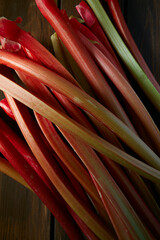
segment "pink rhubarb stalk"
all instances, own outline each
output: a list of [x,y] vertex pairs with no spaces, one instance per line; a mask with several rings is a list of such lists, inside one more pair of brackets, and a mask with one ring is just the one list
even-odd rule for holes
[[78,197],[71,187],[67,180],[62,173],[60,169],[56,163],[47,150],[44,145],[38,133],[38,129],[32,120],[26,107],[7,95],[7,99],[15,116],[17,122],[24,136],[36,158],[56,188],[63,197],[64,199],[80,218],[82,218],[84,222],[97,236],[102,237],[106,237],[112,239],[111,234],[106,231],[99,220],[99,218],[89,209],[84,204]]
[[117,62],[117,61],[113,56],[108,50],[100,41],[87,27],[80,23],[74,18],[73,18],[69,20],[71,21],[70,22],[71,26],[76,30],[74,31],[78,31],[91,41],[109,60],[114,64],[124,77],[126,77],[126,75],[119,62]]
[[147,131],[153,144],[154,144],[157,149],[157,151],[159,151],[160,141],[160,133],[157,127],[153,121],[147,110],[137,95],[134,91],[131,86],[121,73],[111,61],[92,43],[84,36],[82,34],[78,34],[86,47],[94,57],[100,66],[107,75],[118,89],[134,111],[142,123],[145,128],[145,131]]
[[50,23],[69,51],[78,64],[82,71],[85,75],[92,87],[98,99],[121,119],[131,126],[131,124],[127,116],[107,82],[93,60],[80,41],[75,32],[73,28],[70,26],[69,21],[67,23],[64,19],[60,11],[57,7],[53,0],[44,1],[38,0],[36,2],[41,12]]
[[[101,156],[101,158],[106,165],[106,166],[109,171],[121,188],[125,194],[130,200],[139,215],[140,214],[144,219],[144,215],[146,217],[148,224],[153,226],[153,230],[157,224],[154,224],[154,218],[150,211],[148,212],[149,209],[145,206],[144,202],[147,202],[147,204],[157,218],[158,220],[160,215],[160,210],[152,195],[147,188],[140,176],[133,171],[128,171],[127,173],[131,179],[134,179],[133,184],[133,186],[131,183],[125,175],[123,170],[116,164],[112,161],[107,158],[108,157]],[[106,135],[106,128],[100,124],[96,121],[96,124],[94,120],[94,123],[100,132],[100,133],[105,139],[110,141],[113,144],[123,150],[122,146],[118,143],[118,139],[116,142],[116,138],[112,136],[107,134],[107,138]],[[56,32],[53,37],[56,39],[56,43],[59,42],[56,45],[54,40],[52,43],[56,53],[56,57],[61,60],[65,63],[66,59],[62,57],[64,57],[63,53],[61,49],[60,41],[57,35],[55,36]],[[74,60],[66,49],[62,43],[62,45],[63,49],[65,53],[67,52],[67,58],[69,62],[70,58],[72,58],[71,65]],[[142,200],[133,187],[134,183],[136,183],[136,188],[137,186],[140,193],[140,194],[143,193],[141,196],[145,198]],[[81,123],[80,119],[75,117],[77,116],[75,115],[74,114],[74,119]],[[140,208],[136,206],[141,206]],[[143,211],[138,211],[141,209]],[[76,62],[75,64],[72,66],[75,66]],[[60,51],[57,50],[60,49]],[[87,127],[88,129],[88,124]]]
[[[125,125],[117,118],[110,112],[100,104],[94,99],[89,96],[78,88],[61,77],[49,70],[31,61],[15,55],[15,54],[8,53],[1,50],[0,53],[0,62],[16,69],[17,70],[22,71],[29,76],[36,80],[45,84],[49,87],[56,90],[63,94],[73,102],[80,106],[85,110],[92,114],[101,121],[107,126],[129,146],[136,152],[146,161],[153,165],[153,163],[156,168],[160,168],[159,158],[146,144]],[[128,166],[131,164],[133,168],[134,163],[128,162]],[[65,127],[63,128],[68,129],[68,126],[64,126],[64,123],[60,123]],[[97,144],[95,144],[93,148],[97,148]],[[68,130],[72,133],[72,128]],[[37,106],[33,106],[34,110]],[[86,131],[84,135],[88,134]],[[124,136],[122,132],[126,134]],[[123,164],[123,161],[120,163]],[[1,75],[2,80],[3,79]],[[2,89],[2,83],[1,86]],[[93,141],[92,144],[93,147]]]
[[[92,170],[92,173],[98,181],[100,181],[99,183],[102,187],[103,185],[105,182],[105,181],[97,176],[97,172],[96,174],[97,170],[99,169],[101,173],[101,177],[104,170],[102,170],[103,168],[101,170],[100,166],[98,167],[97,166],[97,162],[96,164],[92,163],[90,163],[92,167],[89,168],[93,168],[93,166],[95,170],[93,171],[96,171],[96,172],[93,172]],[[33,100],[33,97],[31,102],[33,102],[34,99],[35,108],[37,108],[37,105],[41,106],[40,105],[40,101],[39,103],[37,102],[35,96]],[[22,92],[24,97],[24,91],[26,94],[26,90],[22,90],[21,93],[22,95]],[[106,179],[107,174],[108,175],[106,171],[105,170],[105,175],[104,179]],[[45,112],[49,112],[45,110],[47,109],[45,108],[44,110],[44,106],[43,104],[43,109]],[[10,86],[12,89],[13,91],[13,87],[10,81],[10,85],[12,86]],[[29,94],[27,98],[25,98],[29,100],[29,95],[32,96]],[[125,209],[127,205],[125,204],[123,207],[125,206]],[[6,81],[5,82],[5,87],[6,85]],[[108,191],[106,188],[105,191]],[[1,80],[1,84],[2,86],[2,82]],[[14,84],[14,88],[15,90],[15,86]],[[113,188],[111,187],[111,189],[115,189]],[[106,183],[107,185],[108,180]],[[36,109],[34,110],[39,110],[37,109]],[[107,196],[109,196],[108,193]],[[2,76],[1,79],[2,81]],[[4,79],[6,80],[6,78]],[[96,169],[95,167],[96,165]],[[53,114],[52,115],[53,117]],[[118,197],[119,199],[119,196]]]

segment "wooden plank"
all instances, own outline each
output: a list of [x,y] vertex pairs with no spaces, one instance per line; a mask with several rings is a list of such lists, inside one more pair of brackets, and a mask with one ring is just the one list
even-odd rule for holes
[[[47,209],[41,202],[35,194],[30,192],[19,184],[10,179],[2,174],[0,176],[0,239],[5,240],[45,240],[50,240],[50,213]],[[51,47],[49,39],[50,35],[52,32],[51,28],[45,19],[42,17],[37,8],[34,0],[28,0],[24,1],[14,0],[15,1],[7,0],[0,0],[0,16],[4,16],[12,20],[15,20],[17,16],[23,17],[22,28],[28,31],[45,45],[48,47]]]
[[131,32],[141,52],[153,73],[157,80],[158,81],[160,82],[160,69],[159,65],[160,53],[159,49],[160,37],[160,16],[159,18],[160,10],[160,1],[158,0],[144,0],[138,1],[140,0],[130,1],[128,0],[127,19],[128,25]]
[[59,1],[62,3],[60,5],[61,9],[65,9],[67,12],[68,16],[72,15],[77,16],[78,15],[76,10],[75,7],[80,1],[78,0],[66,0],[68,1],[64,0]]
[[5,240],[38,240],[36,239],[45,240],[43,239],[50,240],[50,214],[46,207],[43,205],[36,195],[23,187],[11,179],[1,174],[0,181],[0,197],[1,195],[0,202],[0,239]]

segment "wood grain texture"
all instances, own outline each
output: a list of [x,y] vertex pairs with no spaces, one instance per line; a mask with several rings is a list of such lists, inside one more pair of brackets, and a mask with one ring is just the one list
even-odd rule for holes
[[128,4],[127,19],[128,26],[141,52],[146,61],[157,80],[159,83],[160,81],[160,69],[159,65],[160,55],[159,47],[160,39],[160,1],[156,0],[144,0],[138,1],[140,0],[130,1],[128,0]]
[[[51,218],[50,213],[37,197],[19,184],[15,182],[11,179],[0,173],[0,240],[68,240],[68,238],[59,224]],[[154,74],[160,83],[160,70],[159,66],[160,52],[159,48],[160,36],[160,0],[120,0],[120,4],[129,28],[139,48]],[[23,29],[28,31],[37,39],[50,50],[52,51],[50,40],[50,36],[53,32],[52,28],[42,16],[36,6],[34,0],[27,0],[23,1],[15,0],[0,0],[0,15],[8,18],[14,21],[18,15],[24,19],[21,25]],[[68,15],[76,15],[75,5],[81,1],[78,0],[59,0],[58,5],[62,8],[67,10]]]
[[0,197],[1,195],[0,204],[0,239],[5,240],[12,240],[10,239],[16,240],[20,239],[29,240],[35,240],[40,239],[38,240],[46,239],[46,240],[50,239],[50,214],[46,207],[42,204],[36,195],[23,187],[19,184],[14,182],[13,180],[1,174],[0,189]]

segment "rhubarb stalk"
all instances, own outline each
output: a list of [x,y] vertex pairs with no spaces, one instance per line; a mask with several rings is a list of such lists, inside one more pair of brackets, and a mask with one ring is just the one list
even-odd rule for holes
[[[49,87],[63,94],[73,102],[82,108],[90,113],[105,124],[107,126],[119,137],[129,146],[136,152],[147,162],[154,166],[158,169],[160,169],[160,162],[159,158],[140,138],[136,135],[124,124],[110,112],[100,104],[96,100],[92,98],[75,86],[61,77],[49,70],[27,59],[22,58],[10,53],[5,52],[1,50],[0,58],[0,62],[4,63],[11,67],[15,68],[17,70],[24,71],[24,73],[36,80],[45,84]],[[133,162],[128,161],[127,160],[128,164],[133,167]],[[64,129],[68,128],[68,126],[64,126],[64,123],[61,123]],[[94,144],[94,148],[97,148],[96,144]],[[4,87],[1,83],[1,89]],[[88,135],[86,131],[83,137],[87,134]],[[33,106],[34,110],[37,106]],[[71,132],[72,130],[70,127],[69,131]],[[124,164],[123,160],[120,164]],[[1,78],[5,80],[1,75]],[[112,158],[112,154],[109,156]],[[82,136],[79,131],[80,136]],[[116,157],[116,161],[118,160]]]
[[119,35],[117,31],[111,22],[107,14],[103,8],[99,0],[87,0],[87,1],[93,10],[97,17],[106,34],[119,55],[128,68],[131,73],[146,95],[150,100],[156,108],[159,112],[160,110],[160,95],[156,89],[150,81],[146,75],[132,55],[128,49]]

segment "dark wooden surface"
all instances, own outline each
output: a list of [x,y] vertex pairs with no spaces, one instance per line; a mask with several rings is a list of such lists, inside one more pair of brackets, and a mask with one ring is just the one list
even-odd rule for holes
[[[34,194],[3,174],[0,174],[0,240],[51,240],[55,239],[58,240],[66,240],[67,238],[59,225],[50,214],[46,208]],[[159,45],[160,41],[160,0],[119,0],[124,13],[125,18],[137,44],[158,81],[160,81],[160,69],[159,65],[160,53]],[[51,50],[50,37],[53,31],[47,21],[42,17],[37,8],[34,0],[0,0],[0,15],[8,18],[14,20],[17,16],[21,16],[23,19],[22,28],[31,32],[31,34],[47,47]],[[75,14],[74,6],[80,1],[77,0],[62,0],[57,3],[61,8],[65,8],[69,14]]]

